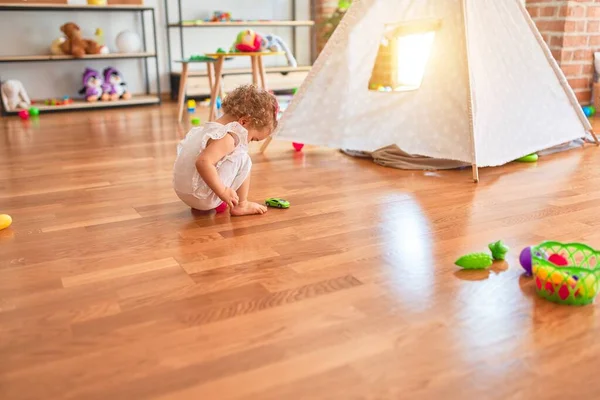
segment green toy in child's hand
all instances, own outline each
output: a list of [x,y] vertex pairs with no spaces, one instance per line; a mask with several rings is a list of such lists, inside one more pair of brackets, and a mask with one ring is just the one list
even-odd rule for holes
[[493,259],[497,261],[502,261],[504,260],[507,253],[510,249],[509,247],[504,244],[501,240],[497,241],[489,244],[488,247],[490,250],[492,254]]
[[468,269],[485,269],[493,264],[493,259],[489,254],[485,253],[472,253],[461,257],[454,263],[461,268]]

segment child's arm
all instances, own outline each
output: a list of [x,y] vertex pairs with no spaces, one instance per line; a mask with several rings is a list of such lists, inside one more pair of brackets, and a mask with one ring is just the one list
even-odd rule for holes
[[238,204],[239,200],[237,193],[232,189],[225,186],[221,181],[216,168],[216,164],[224,157],[231,153],[235,148],[235,140],[229,133],[222,138],[217,140],[211,140],[203,152],[198,157],[195,164],[199,174],[204,181],[220,199],[227,203],[231,210]]

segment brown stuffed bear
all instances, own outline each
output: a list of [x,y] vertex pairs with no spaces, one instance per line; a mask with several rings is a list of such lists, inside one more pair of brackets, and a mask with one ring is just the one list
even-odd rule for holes
[[65,54],[71,55],[76,58],[81,58],[86,54],[99,54],[101,51],[101,46],[96,42],[92,40],[82,38],[79,26],[74,23],[70,22],[65,24],[60,28],[67,38],[65,42],[60,45],[61,51]]

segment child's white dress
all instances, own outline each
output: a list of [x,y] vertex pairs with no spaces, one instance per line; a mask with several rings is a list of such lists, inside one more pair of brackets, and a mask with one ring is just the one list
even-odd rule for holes
[[190,207],[200,210],[210,210],[215,208],[223,202],[202,179],[197,170],[195,164],[198,156],[206,147],[210,139],[217,140],[222,138],[229,133],[233,135],[235,142],[235,149],[216,164],[219,177],[225,186],[237,191],[249,175],[252,164],[248,151],[248,131],[238,123],[234,122],[224,125],[214,122],[208,122],[204,126],[192,129],[180,143],[177,150],[178,154],[175,162],[173,182],[175,191],[180,199]]

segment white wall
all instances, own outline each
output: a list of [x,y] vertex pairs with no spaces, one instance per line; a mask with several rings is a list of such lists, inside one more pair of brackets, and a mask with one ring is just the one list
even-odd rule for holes
[[[115,38],[121,30],[130,29],[141,33],[141,25],[138,14],[120,12],[0,12],[0,55],[22,55],[49,54],[50,41],[62,35],[58,28],[65,22],[72,21],[80,25],[85,37],[93,38],[96,28],[102,28],[105,34],[106,42],[111,51],[115,51]],[[134,93],[144,92],[142,60],[97,60],[93,61],[0,64],[0,80],[17,79],[22,81],[32,98],[61,97],[65,95],[75,97],[81,86],[81,74],[87,66],[101,70],[107,66],[114,66],[122,72],[128,85]],[[254,0],[250,1],[228,0],[183,0],[183,19],[206,19],[215,10],[230,11],[235,19],[291,19],[291,0]],[[193,53],[214,52],[218,47],[229,48],[240,28],[188,28],[184,30],[187,57]],[[168,91],[167,35],[163,0],[146,0],[145,4],[156,8],[158,46],[162,92]],[[301,65],[309,64],[309,28],[299,28],[298,33],[298,45],[297,56]],[[256,29],[264,33],[273,33],[281,36],[290,44],[292,36],[289,28]],[[180,58],[178,29],[171,29],[171,39],[173,59]],[[297,0],[298,19],[308,19],[308,0]],[[176,0],[168,0],[171,23],[178,21]],[[273,57],[265,60],[266,65],[285,65],[284,57]],[[146,26],[149,50],[153,48],[151,25],[147,17]],[[155,74],[154,60],[150,59],[150,78],[154,89]],[[230,67],[244,67],[244,60],[236,60],[226,65]],[[74,4],[84,4],[86,0],[69,0]],[[173,64],[174,71],[179,69],[178,64]]]

